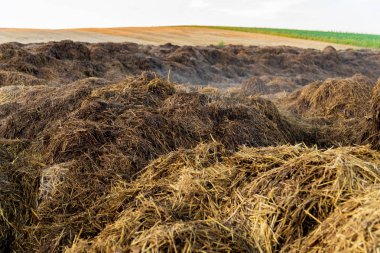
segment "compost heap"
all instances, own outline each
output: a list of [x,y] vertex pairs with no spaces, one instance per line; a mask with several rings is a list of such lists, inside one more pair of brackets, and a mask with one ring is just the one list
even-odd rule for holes
[[[281,77],[251,77],[235,95],[212,87],[196,88],[169,82],[193,75],[190,66],[200,60],[214,66],[214,73],[209,68],[205,73],[219,74],[219,61],[230,67],[234,60],[237,67],[242,66],[231,54],[236,54],[252,66],[254,58],[263,62],[258,65],[272,73],[262,63],[294,76],[285,66],[289,62],[284,54],[294,54],[292,65],[314,75],[300,77],[286,92],[328,72],[333,65],[339,70],[328,75],[339,75],[339,71],[348,70],[343,76],[354,74],[341,62],[347,62],[346,57],[358,56],[360,63],[366,56],[376,63],[377,54],[367,51],[300,51],[289,48],[251,48],[229,47],[225,49],[165,46],[159,47],[145,47],[143,55],[136,55],[141,46],[133,44],[94,44],[62,42],[36,45],[5,44],[0,47],[0,145],[0,252],[326,252],[377,252],[380,245],[380,184],[379,121],[380,81],[373,88],[374,74],[314,83],[278,102],[279,111],[274,103],[256,96],[268,92],[283,91],[274,84],[287,81]],[[173,75],[161,78],[162,70],[124,77],[133,70],[131,66],[142,66],[136,72],[156,66],[158,55],[170,55],[176,61]],[[298,61],[306,55],[311,59],[310,65],[303,65]],[[220,80],[232,80],[231,72],[225,72]],[[115,62],[115,57],[124,62],[123,68]],[[197,69],[196,78],[203,78],[201,69]],[[321,70],[308,69],[317,64]],[[156,58],[146,57],[154,53]]]
[[[121,81],[126,75],[139,74],[144,71],[153,71],[164,78],[169,75],[175,82],[206,85],[210,84],[219,87],[232,86],[242,83],[253,77],[261,79],[269,87],[262,92],[266,93],[275,90],[288,90],[293,91],[294,87],[303,86],[313,81],[336,77],[349,77],[357,73],[365,75],[375,81],[380,75],[380,53],[372,50],[334,50],[328,49],[324,51],[289,47],[250,47],[227,45],[222,48],[215,46],[187,46],[181,47],[169,44],[160,46],[140,45],[132,43],[98,43],[94,44],[69,41],[54,42],[35,44],[5,43],[0,45],[0,70],[7,71],[11,73],[20,72],[22,76],[13,76],[8,83],[14,83],[21,79],[29,79],[24,84],[35,83],[41,80],[50,84],[65,84],[85,78],[90,77],[104,78],[111,81]],[[4,74],[0,73],[0,82]],[[38,79],[31,81],[31,76]]]
[[[201,142],[220,141],[228,150],[235,150],[239,145],[256,146],[265,146],[289,143],[312,142],[313,132],[304,130],[281,115],[271,102],[257,98],[247,98],[239,101],[221,97],[213,100],[208,96],[198,93],[186,93],[176,92],[174,85],[163,79],[157,78],[154,73],[147,73],[116,83],[110,83],[103,79],[89,78],[62,87],[38,86],[28,89],[14,89],[2,90],[4,98],[0,108],[7,112],[0,117],[0,135],[4,140],[4,164],[1,168],[0,179],[4,181],[1,194],[1,211],[1,249],[20,251],[30,250],[49,252],[62,251],[66,246],[70,246],[76,237],[88,238],[97,235],[121,210],[110,211],[109,207],[102,207],[103,197],[113,190],[113,186],[121,181],[129,182],[134,180],[149,161],[169,152],[182,148],[192,148]],[[6,96],[7,91],[13,95]],[[25,143],[18,148],[20,142]]]
[[324,81],[316,81],[289,95],[286,102],[288,109],[293,112],[309,118],[312,117],[335,118],[345,118],[345,119],[363,116],[368,110],[370,106],[371,94],[371,90],[374,84],[367,77],[360,75],[356,75],[350,78],[342,78],[328,79]]
[[324,81],[316,81],[290,94],[278,102],[278,106],[284,110],[288,111],[297,117],[317,127],[319,130],[316,137],[320,145],[329,145],[342,146],[362,144],[366,144],[370,143],[366,139],[368,124],[367,119],[371,117],[371,109],[372,90],[374,86],[374,82],[362,75],[354,75],[353,77],[347,78],[331,78]]

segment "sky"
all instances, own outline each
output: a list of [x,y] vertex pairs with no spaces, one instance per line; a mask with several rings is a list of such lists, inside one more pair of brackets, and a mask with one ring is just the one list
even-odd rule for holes
[[380,34],[380,0],[136,0],[10,0],[3,0],[1,4],[0,27],[5,28],[48,28],[52,29],[65,28],[96,27],[162,26],[171,25],[209,25],[286,28]]

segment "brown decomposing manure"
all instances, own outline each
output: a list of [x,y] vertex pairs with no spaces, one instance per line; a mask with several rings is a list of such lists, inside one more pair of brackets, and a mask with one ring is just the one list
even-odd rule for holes
[[[29,189],[24,201],[29,203],[27,227],[23,227],[15,217],[9,221],[19,225],[13,227],[12,249],[22,251],[27,249],[32,251],[59,252],[71,244],[76,237],[91,238],[98,234],[114,218],[115,213],[105,209],[101,209],[104,195],[113,191],[113,186],[119,182],[132,182],[149,161],[167,153],[182,148],[194,148],[199,142],[219,141],[228,150],[236,150],[240,145],[255,146],[267,146],[301,142],[314,143],[314,135],[281,115],[272,102],[258,98],[233,99],[221,96],[213,99],[205,94],[176,92],[173,84],[149,72],[117,83],[111,83],[99,78],[84,79],[62,87],[46,87],[28,91],[20,97],[17,108],[0,120],[0,133],[2,137],[14,139],[19,138],[28,139],[31,143],[25,152],[24,164],[20,169],[27,167],[32,176],[19,182],[19,189]],[[12,167],[13,173],[21,173],[17,167]],[[216,237],[219,229],[216,227],[214,232]],[[200,227],[209,225],[200,223]]]
[[0,252],[10,252],[13,250],[18,248],[17,244],[17,240],[21,239],[21,231],[30,223],[33,218],[30,210],[34,206],[35,189],[32,185],[33,180],[36,180],[36,175],[32,174],[37,165],[33,163],[33,159],[24,153],[24,150],[29,146],[29,142],[26,140],[14,140],[0,139]]
[[[153,161],[141,172],[136,180],[128,183],[124,182],[114,185],[109,194],[102,197],[102,201],[97,203],[94,218],[107,216],[111,213],[116,214],[96,236],[89,238],[78,234],[74,243],[66,252],[277,252],[320,250],[337,247],[342,252],[346,249],[355,249],[359,252],[371,251],[377,247],[379,238],[379,216],[375,209],[379,198],[379,190],[368,191],[380,183],[380,155],[368,147],[349,147],[325,150],[320,150],[302,145],[261,148],[252,148],[242,147],[237,153],[232,153],[218,143],[202,144],[191,150],[181,149]],[[329,227],[336,224],[336,231]],[[368,224],[374,225],[368,231]],[[355,226],[355,233],[349,225]]]
[[380,74],[379,52],[372,50],[336,50],[329,48],[323,51],[311,49],[303,49],[291,47],[260,47],[252,46],[248,47],[228,45],[222,48],[214,46],[187,46],[181,47],[169,44],[160,46],[140,45],[132,43],[103,43],[93,44],[67,41],[32,44],[8,43],[0,45],[0,70],[19,72],[56,84],[65,84],[85,78],[92,77],[104,78],[111,81],[121,81],[126,75],[139,74],[144,71],[154,71],[162,76],[166,76],[170,73],[173,81],[194,84],[228,86],[243,82],[253,76],[267,80],[270,79],[270,90],[282,89],[292,89],[293,85],[303,86],[316,80],[324,80],[328,78],[337,76],[348,77],[358,73],[365,75],[375,81]]
[[[380,154],[366,146],[320,149],[335,145],[368,143],[379,150],[380,112],[380,82],[375,86],[370,103],[372,83],[378,75],[378,53],[367,51],[304,50],[286,47],[270,48],[228,46],[222,49],[215,47],[142,46],[135,44],[90,44],[65,41],[57,43],[24,45],[13,43],[0,45],[0,186],[0,252],[290,252],[315,252],[329,250],[364,252],[377,250],[380,239],[377,207],[379,202]],[[316,82],[277,104],[285,107],[278,110],[274,103],[256,96],[262,94],[290,91],[311,81],[339,75],[350,76],[356,72],[368,75],[370,80],[360,76]],[[194,84],[222,84],[240,83],[250,77],[242,87],[235,89],[236,96],[224,89],[190,86]],[[125,78],[126,74],[138,73],[151,69],[158,73],[149,72]],[[158,75],[186,83],[182,85],[174,84]],[[294,113],[285,114],[288,108]]]

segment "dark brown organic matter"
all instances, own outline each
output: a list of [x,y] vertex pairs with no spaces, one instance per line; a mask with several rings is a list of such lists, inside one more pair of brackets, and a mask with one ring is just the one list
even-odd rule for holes
[[380,239],[378,210],[380,179],[380,82],[374,85],[380,74],[380,53],[368,50],[352,50],[338,51],[331,47],[321,51],[282,47],[249,47],[237,46],[179,47],[174,45],[146,46],[129,43],[118,44],[112,43],[94,44],[62,41],[42,44],[25,45],[14,43],[0,45],[0,252],[274,252],[377,252]]

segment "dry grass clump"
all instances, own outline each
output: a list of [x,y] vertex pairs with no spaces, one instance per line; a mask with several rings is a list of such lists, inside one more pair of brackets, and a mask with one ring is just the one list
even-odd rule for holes
[[222,89],[216,87],[210,86],[200,86],[196,91],[201,94],[205,94],[206,95],[212,99],[216,99],[222,96],[224,92]]
[[15,71],[10,71],[0,70],[0,87],[4,86],[19,85],[27,86],[42,85],[46,84],[46,81],[27,74]]
[[343,79],[328,79],[322,82],[318,81],[311,84],[300,90],[293,93],[284,101],[287,108],[293,112],[307,117],[342,118],[344,119],[357,117],[361,117],[366,114],[370,106],[371,92],[372,85],[369,79],[359,75],[352,76],[354,77]]
[[[167,252],[278,252],[318,232],[321,225],[341,209],[345,210],[347,204],[355,200],[359,194],[380,183],[380,155],[367,147],[350,147],[326,150],[320,150],[299,145],[262,148],[242,148],[237,153],[231,154],[218,143],[200,144],[193,150],[179,150],[159,158],[148,165],[135,181],[116,185],[110,193],[99,202],[97,215],[101,216],[101,210],[120,213],[113,222],[109,223],[98,235],[90,239],[78,235],[74,244],[65,252],[126,252],[130,251]],[[363,237],[350,237],[349,229],[345,234],[347,239],[364,244],[370,249],[374,247],[379,235],[375,232],[372,241],[364,241]],[[361,227],[366,227],[366,219],[357,221]],[[340,234],[330,236],[338,241]]]
[[297,89],[297,85],[294,84],[289,78],[283,77],[264,76],[258,77],[254,76],[244,81],[241,86],[239,90],[240,95],[249,96],[269,95],[274,94],[286,92],[291,92]]
[[22,105],[16,109],[12,111],[5,117],[4,122],[0,127],[0,135],[6,138],[22,138],[33,139],[44,129],[56,120],[65,119],[68,113],[75,109],[81,102],[91,92],[93,88],[100,84],[98,83],[98,79],[93,78],[76,82],[67,86],[58,88],[42,86],[34,89],[30,89],[19,97],[17,103]]
[[377,184],[376,187],[371,187],[337,207],[335,211],[325,220],[309,235],[301,240],[296,242],[283,252],[370,252],[378,252],[380,247],[380,212],[379,208],[380,202],[380,189]]
[[267,87],[264,82],[263,80],[262,80],[258,77],[251,77],[251,78],[247,80],[242,84],[241,88],[241,92],[245,95],[258,95],[265,94],[267,91]]
[[283,76],[274,76],[265,75],[261,76],[253,76],[245,80],[239,85],[230,87],[226,90],[225,94],[231,97],[235,98],[250,97],[250,96],[255,97],[259,96],[263,98],[267,98],[272,101],[276,101],[283,98],[287,95],[300,87],[293,82],[290,78]]
[[15,85],[10,85],[8,86],[0,87],[0,105],[10,104],[11,103],[15,103],[19,104],[25,102],[25,94],[26,94],[33,91],[42,90],[46,90],[48,86],[42,85],[33,86]]

